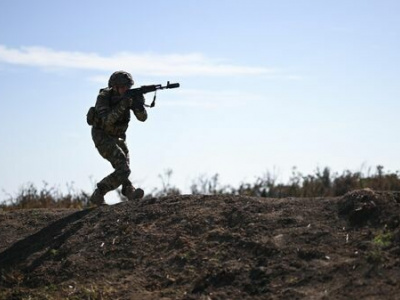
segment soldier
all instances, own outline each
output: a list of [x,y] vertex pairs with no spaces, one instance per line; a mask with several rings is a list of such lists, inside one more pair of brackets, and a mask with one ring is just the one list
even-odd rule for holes
[[92,138],[97,149],[101,156],[110,162],[115,170],[109,175],[97,183],[97,187],[91,197],[90,202],[97,205],[105,204],[104,195],[108,192],[117,188],[122,184],[122,194],[130,200],[142,198],[144,194],[143,189],[135,189],[128,177],[131,174],[129,158],[129,153],[126,142],[126,132],[130,119],[130,110],[132,110],[136,118],[140,121],[144,122],[147,118],[147,113],[144,106],[145,100],[142,94],[133,98],[124,97],[124,93],[132,87],[134,82],[130,73],[123,71],[116,71],[111,76],[108,83],[108,88],[101,89],[97,98],[94,112],[92,131]]

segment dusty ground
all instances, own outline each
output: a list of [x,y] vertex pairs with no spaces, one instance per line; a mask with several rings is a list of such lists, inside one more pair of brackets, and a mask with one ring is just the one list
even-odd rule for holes
[[297,198],[275,199],[234,196],[180,196],[121,203],[87,210],[22,210],[10,212],[0,212],[0,299],[213,299],[400,299],[400,193],[386,193],[363,190],[353,192],[339,198]]

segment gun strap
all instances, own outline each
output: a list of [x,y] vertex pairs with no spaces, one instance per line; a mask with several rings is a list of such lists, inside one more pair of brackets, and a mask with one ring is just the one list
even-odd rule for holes
[[150,105],[151,108],[155,106],[156,97],[157,91],[157,89],[154,94],[152,103]]
[[155,105],[155,103],[157,95],[157,90],[155,90],[154,93],[153,100],[150,105],[149,105],[145,103],[143,105],[146,107],[153,108]]

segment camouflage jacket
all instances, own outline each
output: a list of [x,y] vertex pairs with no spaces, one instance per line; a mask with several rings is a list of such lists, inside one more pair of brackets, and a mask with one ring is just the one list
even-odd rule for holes
[[[141,110],[125,106],[121,96],[116,96],[111,88],[105,88],[100,90],[95,107],[95,112],[96,118],[93,127],[92,134],[95,144],[100,144],[105,135],[118,138],[122,138],[125,140],[125,135],[130,119],[130,110],[133,110],[135,117],[140,121],[144,122],[147,118],[147,113],[145,109]],[[133,101],[144,104],[144,96],[139,94]]]

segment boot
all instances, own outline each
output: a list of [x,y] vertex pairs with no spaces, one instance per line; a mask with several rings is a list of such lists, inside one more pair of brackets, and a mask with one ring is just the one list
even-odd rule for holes
[[139,188],[135,188],[131,185],[127,185],[129,186],[124,186],[121,191],[124,196],[128,198],[129,202],[130,201],[137,199],[143,198],[144,194],[144,192],[143,190]]
[[100,206],[105,204],[104,195],[97,187],[94,192],[90,198],[89,202],[95,205]]

